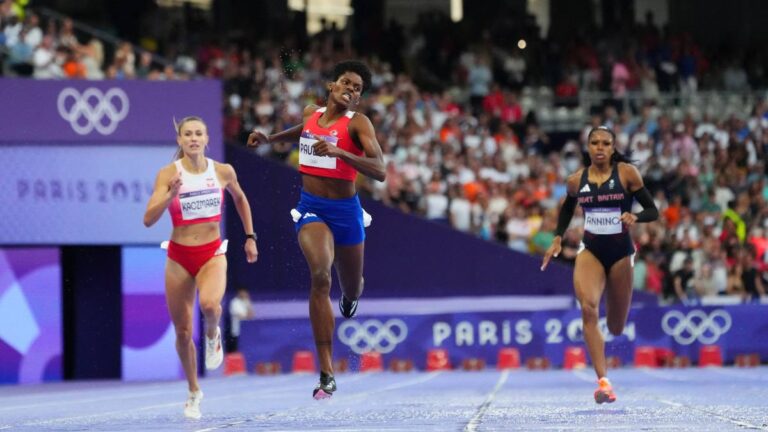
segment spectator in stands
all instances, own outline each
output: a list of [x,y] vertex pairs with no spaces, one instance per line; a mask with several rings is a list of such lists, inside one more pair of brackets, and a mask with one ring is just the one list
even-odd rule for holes
[[673,281],[673,286],[676,300],[684,304],[689,304],[692,296],[695,292],[692,288],[691,284],[694,278],[693,259],[690,257],[686,257],[684,261],[683,267],[674,274]]
[[34,52],[33,57],[33,64],[34,68],[33,77],[37,79],[47,79],[62,78],[64,75],[61,65],[63,64],[64,58],[57,56],[58,52],[55,50],[53,38],[49,35],[46,35]]
[[26,29],[22,29],[16,38],[14,44],[10,46],[10,52],[8,58],[9,65],[14,74],[20,77],[28,77],[32,76],[34,70],[33,61],[34,48],[28,44],[25,37],[26,35]]
[[579,104],[578,95],[579,90],[577,84],[577,77],[572,73],[567,73],[557,85],[555,89],[555,105],[557,106],[574,107]]
[[34,13],[31,13],[27,15],[24,25],[26,32],[24,39],[27,44],[34,49],[42,42],[43,37],[43,33],[39,25],[39,19],[38,15]]
[[483,100],[489,93],[491,84],[493,79],[492,72],[489,66],[489,59],[484,55],[473,56],[468,68],[467,85],[470,96],[470,100],[473,114],[477,115],[481,112]]
[[766,291],[763,282],[763,278],[758,266],[755,262],[754,257],[754,251],[749,248],[744,248],[740,253],[740,262],[742,271],[741,275],[744,291],[745,299],[756,299],[766,297]]
[[718,286],[718,284],[710,264],[704,263],[700,270],[695,276],[692,282],[692,286],[694,291],[699,298],[713,297],[725,294],[725,287]]
[[80,43],[75,34],[74,29],[74,21],[70,18],[65,18],[62,22],[58,33],[57,40],[58,45],[65,47],[69,49],[74,50],[80,47]]
[[742,264],[740,262],[731,266],[728,272],[726,291],[728,295],[738,296],[743,298],[747,296],[744,284],[742,268]]

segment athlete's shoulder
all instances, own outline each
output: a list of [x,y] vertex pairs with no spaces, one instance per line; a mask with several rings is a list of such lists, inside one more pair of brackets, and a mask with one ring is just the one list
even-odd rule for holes
[[315,104],[308,104],[310,105],[306,105],[303,111],[303,116],[305,117],[309,117],[319,109],[321,108],[321,107]]
[[215,170],[218,175],[224,178],[229,178],[235,175],[235,171],[233,166],[229,163],[225,163],[212,160],[213,161]]
[[354,127],[359,127],[372,126],[372,123],[368,117],[363,113],[355,111],[352,116],[350,120],[350,124]]
[[633,193],[639,189],[642,188],[644,183],[641,174],[636,166],[630,163],[620,162],[618,166],[618,174],[620,180],[628,191]]
[[581,168],[576,171],[570,174],[566,179],[566,183],[569,185],[573,184],[577,186],[581,179],[584,173],[584,171],[588,168]]
[[623,162],[618,162],[617,167],[619,174],[624,177],[633,178],[640,178],[640,173],[637,167],[631,163]]
[[160,175],[171,175],[175,174],[178,170],[176,166],[176,161],[173,161],[161,167],[158,173]]
[[584,171],[587,168],[582,168],[567,176],[566,181],[566,186],[568,194],[572,195],[576,195],[579,185],[580,181]]

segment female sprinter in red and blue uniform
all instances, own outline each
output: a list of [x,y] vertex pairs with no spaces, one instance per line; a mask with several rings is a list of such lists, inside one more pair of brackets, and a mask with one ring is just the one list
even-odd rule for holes
[[226,242],[220,239],[220,222],[224,200],[223,191],[227,189],[232,197],[246,233],[245,251],[247,262],[256,262],[258,254],[249,203],[237,180],[236,173],[231,165],[219,163],[205,157],[204,153],[209,139],[205,123],[199,117],[186,117],[177,126],[178,157],[176,161],[163,167],[158,173],[144,218],[144,224],[148,227],[157,222],[167,207],[172,219],[173,229],[168,247],[165,277],[168,308],[176,331],[176,348],[188,382],[189,393],[184,412],[188,418],[201,418],[200,403],[203,396],[197,378],[196,350],[192,340],[193,314],[196,286],[199,291],[199,304],[205,319],[206,348],[205,361],[206,369],[215,369],[222,363],[223,353],[219,323],[222,310],[221,303],[226,287]]
[[313,398],[320,399],[330,397],[336,389],[332,361],[332,343],[335,324],[330,296],[331,268],[335,267],[343,291],[338,303],[342,316],[349,318],[355,315],[358,299],[363,291],[363,264],[366,217],[356,192],[354,181],[358,172],[379,181],[385,181],[385,168],[381,151],[371,122],[365,115],[350,110],[359,100],[363,91],[370,87],[371,73],[366,65],[357,61],[346,61],[335,65],[328,87],[329,93],[325,108],[312,105],[305,107],[303,123],[269,137],[256,130],[248,136],[248,146],[281,142],[299,142],[299,159],[302,178],[302,190],[299,203],[292,212],[300,246],[309,266],[311,281],[309,305],[311,322],[320,365],[320,380],[313,392]]

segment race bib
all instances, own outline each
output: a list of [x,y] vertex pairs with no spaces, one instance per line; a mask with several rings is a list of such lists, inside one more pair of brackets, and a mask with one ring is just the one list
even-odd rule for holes
[[301,135],[299,143],[299,161],[300,165],[327,169],[336,169],[337,158],[315,155],[314,150],[314,145],[318,140],[318,138],[336,146],[339,138],[331,136],[314,135],[304,130]]
[[183,193],[179,194],[179,198],[182,216],[183,220],[190,220],[213,217],[219,215],[221,210],[221,193],[219,188],[213,188]]
[[621,208],[587,208],[585,211],[585,223],[584,227],[585,231],[593,234],[600,235],[618,234],[622,232],[621,212]]

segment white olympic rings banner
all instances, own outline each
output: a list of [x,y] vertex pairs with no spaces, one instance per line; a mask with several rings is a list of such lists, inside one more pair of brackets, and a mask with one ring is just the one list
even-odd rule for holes
[[89,87],[81,93],[73,87],[65,87],[59,94],[57,100],[57,108],[60,116],[67,121],[75,132],[80,135],[86,135],[95,130],[102,135],[106,136],[114,133],[120,122],[127,117],[130,107],[128,95],[122,89],[115,87],[109,89],[105,93],[94,87]]
[[373,351],[385,354],[394,350],[398,344],[404,341],[408,335],[408,328],[403,320],[394,318],[383,322],[376,319],[371,319],[361,322],[353,320],[348,320],[344,322],[339,326],[337,334],[340,341],[349,347],[354,352],[358,354]]
[[696,341],[703,344],[712,344],[718,341],[718,339],[729,331],[732,325],[732,319],[730,314],[723,309],[718,309],[711,311],[708,315],[705,311],[698,309],[687,312],[676,310],[671,310],[664,315],[661,323],[663,331],[668,335],[673,337],[676,342],[682,345],[689,345]]

